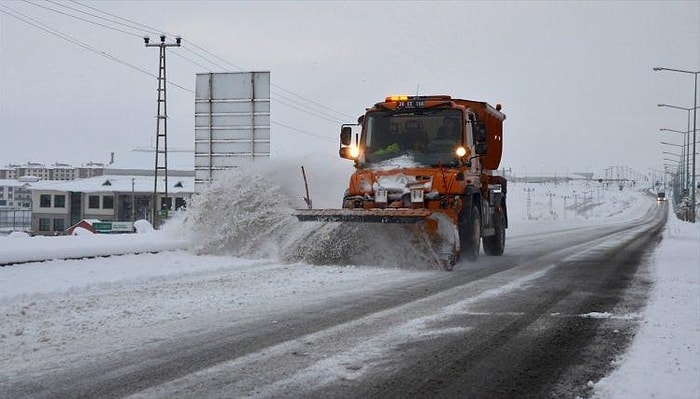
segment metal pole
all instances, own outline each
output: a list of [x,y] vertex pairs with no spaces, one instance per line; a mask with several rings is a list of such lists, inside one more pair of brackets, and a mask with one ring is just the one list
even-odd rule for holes
[[690,149],[690,111],[692,110],[688,110],[687,125],[687,129],[684,135],[684,159],[683,157],[684,165],[683,182],[687,191],[689,187],[690,161],[689,151]]
[[694,87],[694,98],[693,121],[693,137],[692,160],[692,181],[691,198],[692,210],[691,214],[693,223],[697,222],[696,221],[696,155],[696,134],[697,112],[697,80],[699,72],[695,72]]
[[135,178],[132,178],[132,182],[131,209],[131,223],[135,222],[135,209],[136,205],[135,200]]
[[658,104],[657,107],[667,107],[675,109],[683,110],[687,112],[687,129],[684,131],[679,131],[671,129],[659,129],[663,131],[669,131],[683,134],[683,145],[684,147],[682,152],[681,167],[678,168],[681,172],[680,179],[681,184],[679,193],[683,194],[684,197],[690,198],[691,175],[692,171],[691,167],[690,148],[690,142],[691,138],[690,134],[692,125],[691,120],[691,111],[696,110],[697,106],[689,108],[666,104]]
[[[182,38],[178,36],[175,43],[165,43],[166,35],[160,35],[160,43],[149,43],[149,37],[144,37],[145,47],[159,47],[158,102],[158,108],[156,134],[155,163],[154,174],[154,187],[152,203],[152,225],[157,228],[157,210],[161,207],[157,205],[158,184],[158,171],[162,168],[164,176],[164,187],[165,208],[169,210],[170,206],[168,195],[167,129],[167,88],[166,65],[166,47],[180,47]],[[159,153],[163,153],[164,166],[159,166]],[[161,136],[163,140],[163,148],[161,151],[160,142]],[[163,124],[163,132],[160,131],[161,121]],[[163,112],[161,115],[161,106]]]
[[697,109],[697,79],[700,71],[692,71],[669,68],[658,67],[654,67],[653,71],[669,71],[690,74],[694,74],[694,94],[693,117],[693,134],[692,138],[693,142],[692,151],[692,165],[690,195],[690,217],[692,224],[696,222],[696,149]]

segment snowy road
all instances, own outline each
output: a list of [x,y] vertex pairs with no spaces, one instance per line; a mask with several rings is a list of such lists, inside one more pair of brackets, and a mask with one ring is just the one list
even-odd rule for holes
[[[586,382],[598,379],[609,371],[610,363],[624,348],[635,328],[636,315],[645,298],[647,257],[667,216],[664,205],[651,207],[646,215],[624,222],[599,222],[587,227],[513,233],[504,257],[482,257],[476,264],[460,263],[453,272],[376,269],[371,274],[351,268],[323,266],[330,278],[320,278],[318,273],[304,275],[308,265],[285,265],[254,260],[235,270],[258,282],[265,298],[236,285],[237,275],[223,263],[198,274],[196,281],[185,277],[152,279],[145,285],[104,286],[107,295],[119,296],[102,303],[103,291],[87,292],[57,304],[56,297],[37,298],[18,312],[12,300],[1,310],[6,313],[59,312],[82,306],[87,313],[104,307],[105,318],[93,326],[75,319],[76,339],[62,337],[63,342],[45,342],[46,346],[24,351],[22,341],[5,340],[5,345],[18,345],[2,366],[8,366],[0,384],[0,391],[9,397],[357,397],[426,397],[559,396],[565,392],[569,397],[591,394]],[[167,303],[210,294],[210,308],[182,314]],[[144,314],[138,321],[126,314],[132,325],[119,324],[114,309]],[[182,253],[178,262],[196,262],[198,257]],[[173,262],[169,254],[145,255]],[[265,284],[280,288],[271,298]],[[232,292],[227,298],[216,292],[228,289]]]

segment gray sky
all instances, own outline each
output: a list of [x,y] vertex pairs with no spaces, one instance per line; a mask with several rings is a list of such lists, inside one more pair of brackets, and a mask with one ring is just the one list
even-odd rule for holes
[[[352,122],[363,110],[390,94],[441,94],[502,104],[506,116],[503,166],[526,173],[590,171],[599,173],[608,166],[624,165],[643,170],[662,167],[663,151],[678,153],[679,148],[660,145],[659,140],[681,143],[681,134],[659,133],[659,128],[687,130],[687,111],[657,108],[656,103],[693,107],[693,75],[651,71],[654,66],[696,71],[700,69],[700,1],[534,2],[311,2],[170,2],[120,1],[37,3],[1,0],[0,9],[25,16],[148,73],[157,74],[158,50],[144,47],[141,31],[119,26],[133,36],[83,22],[41,7],[94,19],[66,8],[70,7],[108,18],[102,11],[183,37],[183,48],[168,50],[168,80],[193,91],[196,72],[252,70],[271,70],[273,87],[272,118],[273,153],[277,156],[311,156],[335,164],[348,162],[337,158],[339,122]],[[33,162],[66,162],[78,165],[91,161],[108,161],[110,151],[124,159],[133,148],[151,146],[155,138],[156,79],[0,12],[0,164]],[[193,148],[193,93],[168,86],[169,146]],[[319,108],[303,99],[319,102],[335,111]],[[228,64],[201,51],[200,47],[226,60]],[[310,109],[311,115],[294,108]],[[197,66],[180,55],[202,64]]]

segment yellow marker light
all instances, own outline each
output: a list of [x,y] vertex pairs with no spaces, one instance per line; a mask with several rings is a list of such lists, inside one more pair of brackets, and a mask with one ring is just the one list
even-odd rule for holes
[[406,95],[393,95],[391,96],[387,96],[385,99],[386,102],[391,102],[406,101],[408,100],[408,96]]
[[356,146],[351,146],[349,151],[352,158],[356,158],[359,156],[360,152],[359,148]]
[[460,146],[460,147],[457,148],[455,152],[458,157],[464,157],[466,154],[466,150],[465,148]]

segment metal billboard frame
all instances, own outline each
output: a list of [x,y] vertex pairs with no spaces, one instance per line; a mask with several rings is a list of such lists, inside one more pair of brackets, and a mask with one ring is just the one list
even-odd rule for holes
[[270,133],[270,71],[254,72],[201,73],[196,75],[195,106],[195,192],[200,192],[208,185],[218,180],[229,169],[244,166],[257,160],[269,159],[271,146]]

